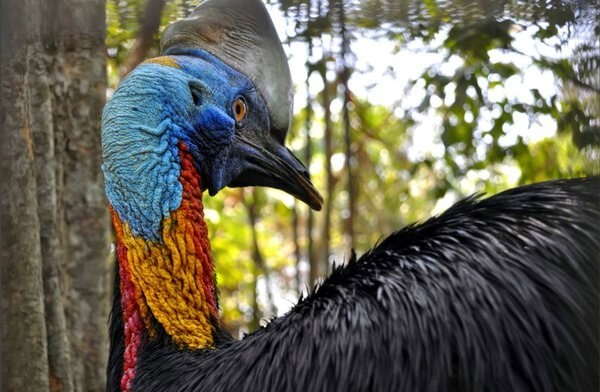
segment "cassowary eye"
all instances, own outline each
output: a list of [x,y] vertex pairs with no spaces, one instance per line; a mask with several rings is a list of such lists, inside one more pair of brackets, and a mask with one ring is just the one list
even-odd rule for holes
[[245,101],[242,97],[238,97],[235,101],[233,105],[233,111],[235,116],[235,120],[238,122],[242,121],[245,117],[247,112],[247,106]]

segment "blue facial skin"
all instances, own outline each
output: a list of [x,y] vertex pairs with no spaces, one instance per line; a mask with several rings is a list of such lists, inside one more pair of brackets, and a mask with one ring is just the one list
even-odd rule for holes
[[[123,80],[105,107],[102,119],[103,169],[107,197],[122,221],[129,224],[133,234],[151,241],[161,242],[160,229],[161,221],[180,206],[182,198],[182,186],[179,180],[180,168],[179,143],[183,142],[189,149],[197,169],[202,176],[203,186],[212,195],[231,182],[248,164],[243,158],[244,153],[233,143],[236,132],[255,133],[260,139],[260,133],[269,131],[269,120],[265,104],[249,79],[206,52],[198,50],[187,50],[177,55],[168,56],[177,62],[179,68],[153,63],[143,63]],[[235,100],[242,96],[248,104],[248,116],[240,123],[236,122],[232,107]]]

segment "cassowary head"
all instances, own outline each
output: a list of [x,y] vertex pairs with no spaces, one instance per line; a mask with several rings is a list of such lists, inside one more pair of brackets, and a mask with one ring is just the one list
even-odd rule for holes
[[130,225],[134,234],[150,239],[157,239],[162,217],[181,206],[182,186],[180,179],[182,150],[189,154],[201,178],[201,187],[213,195],[226,186],[233,187],[252,185],[270,186],[290,193],[317,210],[321,208],[322,198],[310,182],[306,168],[283,144],[289,128],[292,108],[292,85],[286,56],[262,1],[234,0],[208,0],[201,4],[189,18],[173,24],[165,30],[161,41],[163,56],[146,61],[127,76],[113,95],[103,114],[103,168],[109,201],[122,220]]
[[219,321],[217,290],[208,234],[203,218],[202,193],[206,189],[212,196],[225,187],[256,185],[274,187],[290,193],[318,210],[323,200],[310,181],[305,167],[283,144],[290,125],[291,107],[291,78],[286,58],[266,9],[260,0],[207,0],[197,7],[191,17],[167,27],[162,37],[163,54],[140,65],[123,80],[105,107],[102,122],[103,172],[116,238],[118,281],[113,310],[111,354],[107,371],[114,389],[131,390],[143,342],[169,342],[181,348],[194,350],[212,348],[226,335]]

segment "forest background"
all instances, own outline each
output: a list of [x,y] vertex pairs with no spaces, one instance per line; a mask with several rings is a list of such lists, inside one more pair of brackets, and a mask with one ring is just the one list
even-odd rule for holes
[[[439,213],[456,201],[475,192],[495,193],[519,184],[600,173],[600,24],[598,5],[591,1],[333,0],[272,0],[267,4],[287,51],[296,85],[294,121],[287,143],[304,160],[325,200],[324,211],[316,213],[281,192],[262,189],[228,189],[204,202],[217,269],[222,319],[236,337],[253,330],[273,316],[283,313],[336,265],[349,259],[352,249],[361,254],[386,235],[408,224]],[[2,280],[1,391],[103,391],[107,347],[107,323],[113,270],[112,239],[100,170],[100,117],[103,106],[122,77],[146,58],[159,55],[158,34],[170,22],[189,15],[198,1],[167,0],[0,0],[2,91],[0,161],[0,255]]]

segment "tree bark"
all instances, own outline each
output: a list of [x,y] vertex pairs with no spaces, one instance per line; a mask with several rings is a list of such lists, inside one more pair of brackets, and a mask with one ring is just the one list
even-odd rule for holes
[[64,241],[60,234],[60,218],[64,212],[61,205],[58,201],[57,173],[61,163],[56,155],[53,124],[51,94],[48,76],[45,69],[46,57],[42,55],[36,56],[37,79],[34,83],[36,93],[31,95],[31,106],[37,109],[32,112],[32,131],[35,150],[35,165],[37,189],[38,213],[40,224],[40,237],[43,271],[45,316],[48,344],[48,358],[50,391],[73,391],[73,384],[72,373],[69,365],[71,360],[64,306],[64,278],[61,272],[61,266],[65,256],[64,249]]
[[104,1],[61,0],[49,2],[41,0],[0,0],[2,20],[1,27],[2,93],[0,158],[1,196],[0,246],[2,283],[1,369],[2,391],[99,391],[104,389],[107,345],[106,327],[108,312],[108,219],[100,169],[100,119],[105,97]]
[[47,14],[52,22],[49,26],[46,46],[53,59],[50,70],[53,81],[53,121],[58,153],[63,159],[58,175],[61,208],[65,211],[59,219],[65,251],[62,267],[67,279],[65,312],[70,333],[71,365],[74,389],[78,391],[98,391],[104,389],[107,352],[107,331],[109,280],[109,224],[100,169],[101,161],[100,121],[105,98],[106,83],[105,66],[105,3],[100,0],[60,0],[48,5]]
[[42,254],[40,242],[40,225],[38,210],[33,133],[38,125],[32,115],[37,108],[32,107],[32,95],[36,95],[35,84],[42,72],[35,61],[41,48],[39,44],[41,14],[38,0],[25,0],[20,2],[1,1],[1,51],[2,87],[0,117],[0,176],[2,185],[0,201],[1,309],[2,318],[1,339],[1,355],[2,363],[1,378],[3,391],[45,391],[49,388],[46,331],[44,316],[42,268]]

